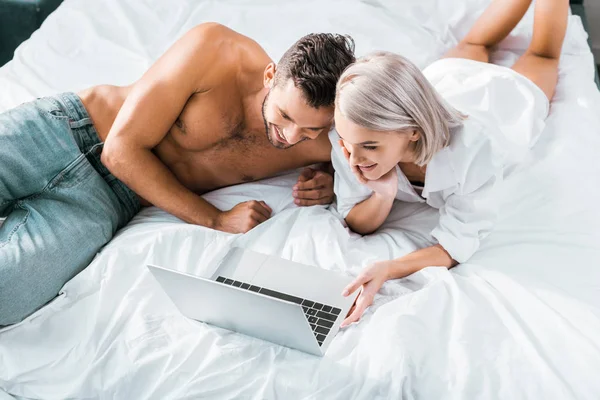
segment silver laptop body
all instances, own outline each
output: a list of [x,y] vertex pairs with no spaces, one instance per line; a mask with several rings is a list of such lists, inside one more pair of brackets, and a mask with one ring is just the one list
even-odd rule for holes
[[342,290],[353,279],[334,272],[237,247],[231,249],[220,263],[212,277],[208,279],[152,265],[148,267],[167,294],[185,316],[200,321],[316,355],[323,355],[359,293],[344,298],[341,294]]

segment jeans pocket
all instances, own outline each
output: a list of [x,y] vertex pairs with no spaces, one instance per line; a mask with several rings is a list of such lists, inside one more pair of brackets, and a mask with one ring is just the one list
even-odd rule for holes
[[46,115],[54,119],[56,119],[68,121],[69,119],[63,108],[59,102],[55,99],[51,97],[44,97],[36,100],[35,104],[36,108]]
[[51,110],[47,112],[51,117],[58,119],[69,120],[69,117],[61,110]]
[[50,191],[59,186],[66,188],[75,186],[95,172],[94,168],[84,168],[89,162],[84,154],[81,154],[54,177],[50,181],[42,191],[42,192]]

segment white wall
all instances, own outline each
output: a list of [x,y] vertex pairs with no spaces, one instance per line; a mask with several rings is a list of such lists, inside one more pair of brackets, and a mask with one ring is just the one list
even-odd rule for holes
[[596,63],[600,63],[600,0],[584,0],[584,4],[586,11],[589,26],[588,30],[591,37],[592,43],[592,50],[593,50]]

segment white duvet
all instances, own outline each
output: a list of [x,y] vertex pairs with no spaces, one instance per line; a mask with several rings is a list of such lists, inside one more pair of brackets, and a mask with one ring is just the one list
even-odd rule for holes
[[[387,282],[361,322],[341,331],[323,359],[189,320],[181,316],[145,267],[148,262],[205,276],[233,244],[354,275],[372,260],[397,257],[432,242],[428,233],[435,225],[438,212],[424,205],[398,203],[382,231],[364,238],[345,230],[336,213],[324,207],[300,208],[293,206],[290,189],[299,173],[219,190],[205,197],[223,210],[248,199],[264,199],[275,211],[274,217],[246,235],[232,235],[186,224],[154,207],[143,211],[101,251],[87,269],[66,284],[60,297],[27,320],[0,333],[0,388],[17,398],[188,399],[204,398],[301,399],[596,399],[600,397],[600,169],[600,94],[594,85],[591,54],[579,18],[571,17],[560,67],[559,82],[546,127],[528,159],[504,183],[499,224],[469,261],[452,270],[430,267],[406,279]],[[481,0],[259,1],[110,0],[102,1],[67,0],[15,54],[15,59],[0,70],[0,111],[39,96],[101,83],[127,84],[133,81],[180,35],[200,21],[219,21],[258,40],[276,60],[300,35],[315,31],[333,31],[353,34],[359,55],[378,48],[400,52],[424,67],[457,42],[489,2]],[[508,66],[527,45],[531,32],[531,12],[512,35],[502,43],[494,61]]]

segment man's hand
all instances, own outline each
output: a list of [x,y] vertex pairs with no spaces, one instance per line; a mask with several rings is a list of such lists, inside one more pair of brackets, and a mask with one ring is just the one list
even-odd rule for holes
[[218,216],[215,222],[214,229],[231,233],[245,233],[271,217],[272,209],[263,201],[257,201],[253,200],[241,203],[237,205],[230,210],[222,213]]
[[295,204],[301,206],[326,205],[331,203],[334,197],[333,182],[333,177],[329,173],[311,168],[305,168],[299,177],[297,183],[293,188],[293,194]]

